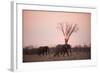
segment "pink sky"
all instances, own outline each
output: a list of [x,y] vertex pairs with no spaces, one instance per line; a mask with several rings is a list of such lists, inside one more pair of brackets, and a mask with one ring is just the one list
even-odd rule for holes
[[23,45],[24,47],[27,46],[31,45],[36,46],[53,46],[59,44],[64,44],[64,40],[63,36],[64,37],[62,33],[59,29],[57,29],[59,23],[64,22],[72,23],[74,24],[78,24],[78,26],[79,30],[71,35],[71,36],[68,42],[70,44],[73,46],[78,45],[87,45],[91,44],[91,14],[89,13],[81,13],[65,12],[58,12],[42,11],[35,11],[27,10],[23,10],[23,34],[24,32],[23,37],[23,43],[24,41]]

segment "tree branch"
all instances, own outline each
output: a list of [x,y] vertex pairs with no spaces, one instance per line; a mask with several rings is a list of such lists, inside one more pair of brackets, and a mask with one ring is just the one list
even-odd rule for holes
[[62,24],[60,22],[61,30],[62,31],[64,36],[65,36],[65,34],[64,29]]

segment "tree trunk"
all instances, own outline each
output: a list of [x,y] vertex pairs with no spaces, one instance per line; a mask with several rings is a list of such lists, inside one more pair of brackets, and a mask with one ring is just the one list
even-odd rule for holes
[[65,43],[67,46],[68,40],[68,39],[65,39]]

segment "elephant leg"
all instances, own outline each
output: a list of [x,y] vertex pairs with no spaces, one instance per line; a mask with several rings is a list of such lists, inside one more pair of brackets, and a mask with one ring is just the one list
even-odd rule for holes
[[58,53],[56,52],[54,55],[54,57],[56,57]]
[[63,52],[63,56],[65,56],[65,52]]
[[69,54],[68,50],[66,50],[67,56],[69,56]]
[[70,48],[70,55],[72,55],[72,50]]

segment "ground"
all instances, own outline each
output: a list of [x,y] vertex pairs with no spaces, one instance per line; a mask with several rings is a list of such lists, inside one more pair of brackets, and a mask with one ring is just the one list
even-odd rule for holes
[[59,56],[54,57],[53,54],[49,54],[44,56],[34,55],[25,55],[24,53],[23,57],[23,61],[24,63],[27,62],[35,62],[48,61],[55,61],[68,60],[80,60],[91,59],[91,55],[90,51],[81,51],[77,50],[79,51],[72,51],[72,53],[69,57],[67,54],[64,56],[61,55]]

